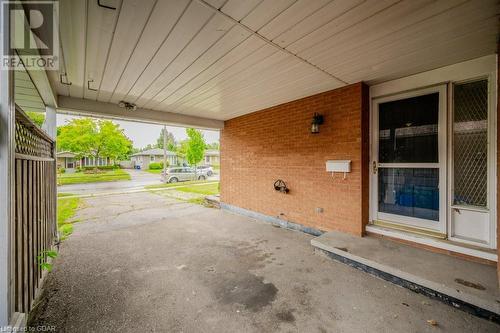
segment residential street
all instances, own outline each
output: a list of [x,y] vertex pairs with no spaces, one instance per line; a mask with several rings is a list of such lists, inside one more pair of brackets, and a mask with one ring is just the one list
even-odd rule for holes
[[[154,174],[140,170],[130,169],[123,169],[131,175],[131,180],[127,181],[106,182],[63,185],[58,187],[58,193],[68,193],[81,195],[101,193],[123,192],[144,189],[144,186],[162,183],[160,182],[160,174]],[[209,180],[219,180],[219,174],[209,177]]]
[[[32,325],[54,325],[58,332],[337,332],[498,332],[497,325],[410,291],[314,253],[310,243],[311,235],[275,227],[267,223],[152,193],[143,192],[84,199],[75,217],[74,233],[61,244],[59,257],[54,261],[54,269],[48,276],[41,301],[32,314]],[[438,325],[428,324],[434,319]]]

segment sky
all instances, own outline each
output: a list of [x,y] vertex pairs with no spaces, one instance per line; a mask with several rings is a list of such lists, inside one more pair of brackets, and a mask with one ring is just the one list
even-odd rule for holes
[[[137,148],[142,148],[150,144],[154,144],[156,143],[163,125],[136,122],[119,120],[114,120],[112,121],[118,124],[124,129],[124,131],[127,137],[133,141],[133,146]],[[167,130],[172,133],[178,142],[187,138],[186,132],[184,127],[167,126]],[[219,142],[219,131],[201,130],[207,143]],[[65,124],[69,121],[76,118],[80,118],[80,117],[61,114],[57,114],[57,126],[61,126]]]

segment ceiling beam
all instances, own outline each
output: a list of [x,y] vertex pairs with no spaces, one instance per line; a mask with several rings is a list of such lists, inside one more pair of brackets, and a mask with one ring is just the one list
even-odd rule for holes
[[193,127],[203,129],[222,129],[224,125],[224,121],[212,119],[192,116],[176,113],[159,111],[150,109],[138,108],[134,111],[129,110],[120,107],[116,104],[66,96],[58,95],[58,103],[57,112],[62,113],[85,116],[91,116],[143,122],[163,124],[177,126],[182,126]]

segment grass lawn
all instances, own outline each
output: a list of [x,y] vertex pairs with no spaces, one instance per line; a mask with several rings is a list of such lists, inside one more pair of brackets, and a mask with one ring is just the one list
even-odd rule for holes
[[58,184],[61,185],[72,184],[85,183],[102,182],[106,182],[124,180],[130,180],[130,175],[123,170],[119,169],[113,170],[107,170],[107,171],[95,174],[93,173],[85,173],[81,172],[73,173],[66,173],[58,175]]
[[65,198],[73,194],[63,193],[58,194],[57,218],[58,228],[61,236],[61,240],[66,239],[73,231],[73,222],[76,222],[70,220],[74,215],[80,203],[80,198]]
[[175,187],[179,186],[183,187],[187,185],[196,184],[211,184],[213,183],[218,184],[218,181],[209,181],[203,180],[199,181],[195,180],[197,181],[191,181],[172,183],[165,183],[145,186],[146,189],[155,189],[164,188]]
[[71,193],[58,193],[57,196],[58,198],[70,196],[71,196],[75,195]]
[[145,170],[146,172],[154,174],[161,174],[163,170],[162,169],[158,169],[150,170],[152,169],[149,169]]
[[168,184],[154,185],[148,186],[151,192],[159,195],[194,204],[204,205],[208,207],[212,207],[205,200],[205,196],[219,194],[219,182],[193,181],[191,182],[187,182]]
[[174,189],[177,191],[193,193],[207,195],[214,195],[219,193],[219,183],[217,182],[212,182],[214,183],[210,183],[201,185],[189,185],[180,187]]

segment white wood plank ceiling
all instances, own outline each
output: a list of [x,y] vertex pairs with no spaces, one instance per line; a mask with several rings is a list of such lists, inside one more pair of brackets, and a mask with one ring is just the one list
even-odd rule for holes
[[360,81],[376,83],[495,53],[498,34],[498,6],[496,0],[199,0],[100,0],[101,4],[115,9],[100,7],[97,0],[61,0],[60,5],[61,20],[60,29],[63,59],[62,80],[72,85],[62,84],[54,72],[50,76],[60,95],[114,103],[124,100],[144,108],[222,120]]

